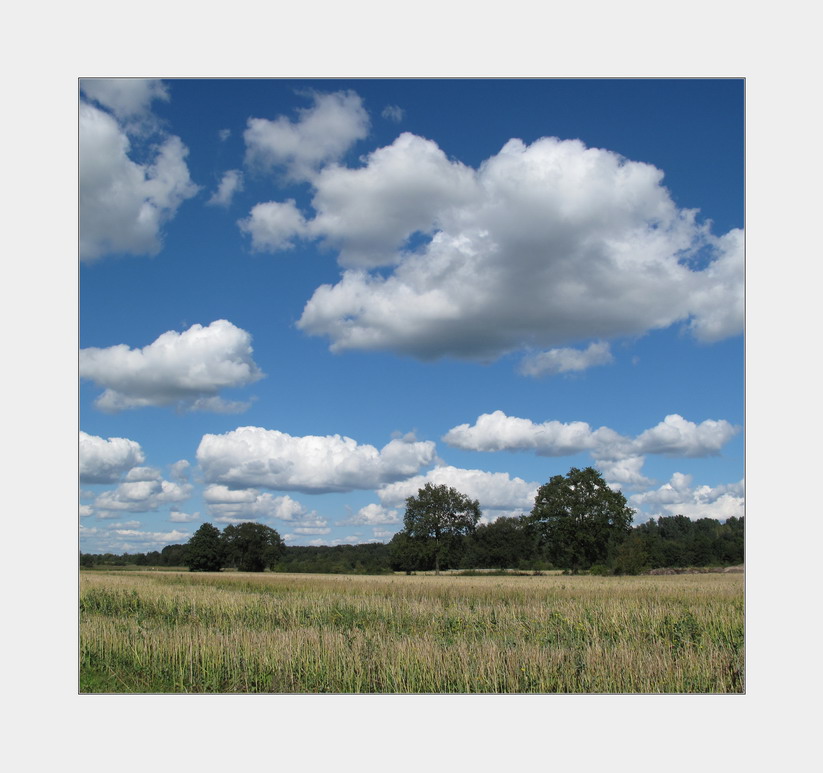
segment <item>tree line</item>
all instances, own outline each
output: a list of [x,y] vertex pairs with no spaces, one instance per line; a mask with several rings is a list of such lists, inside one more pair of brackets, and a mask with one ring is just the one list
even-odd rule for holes
[[744,562],[744,518],[731,517],[722,523],[708,517],[694,520],[682,515],[660,517],[632,527],[633,513],[622,493],[612,490],[595,468],[573,469],[565,476],[554,476],[538,490],[532,512],[519,517],[502,517],[491,523],[480,524],[480,504],[453,488],[428,484],[406,500],[404,528],[387,543],[332,546],[285,546],[277,530],[252,522],[226,526],[222,533],[210,523],[203,524],[185,545],[173,545],[146,554],[80,554],[81,566],[136,564],[140,566],[186,566],[192,571],[218,571],[223,568],[251,571],[342,573],[373,573],[487,569],[544,570],[561,569],[574,573],[582,571],[603,574],[634,574],[660,567],[717,566],[739,565]]

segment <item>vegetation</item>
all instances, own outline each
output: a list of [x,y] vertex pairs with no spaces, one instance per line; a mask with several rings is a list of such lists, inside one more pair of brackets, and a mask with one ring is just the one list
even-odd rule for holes
[[536,529],[543,552],[553,564],[576,572],[597,564],[606,564],[629,533],[634,511],[627,506],[625,497],[621,492],[612,490],[594,468],[589,467],[582,470],[573,467],[566,476],[553,476],[549,482],[539,488],[529,521]]
[[203,523],[187,545],[171,545],[148,554],[80,554],[80,565],[85,568],[121,566],[188,567],[193,571],[219,571],[223,566],[245,571],[260,571],[377,574],[395,571],[411,572],[447,569],[514,569],[524,571],[561,569],[576,573],[584,570],[598,575],[637,574],[660,567],[726,566],[744,563],[744,518],[729,518],[724,524],[710,518],[692,520],[682,515],[660,517],[631,528],[633,513],[622,494],[610,489],[596,469],[571,469],[567,476],[555,476],[538,490],[532,513],[517,518],[505,517],[479,526],[479,504],[452,488],[428,484],[407,500],[404,528],[388,543],[335,546],[285,546],[276,530],[251,522],[227,526],[221,535],[213,525]]
[[441,562],[445,557],[454,560],[455,555],[464,545],[464,537],[473,534],[481,514],[478,500],[472,500],[452,487],[428,483],[414,496],[407,498],[404,522],[404,531],[408,538],[401,543],[410,556],[406,559],[433,560],[435,573],[439,575]]
[[548,576],[406,576],[364,577],[270,573],[119,572],[100,570],[80,574],[80,688],[82,692],[149,693],[737,693],[743,692],[743,575],[707,574],[644,577]]

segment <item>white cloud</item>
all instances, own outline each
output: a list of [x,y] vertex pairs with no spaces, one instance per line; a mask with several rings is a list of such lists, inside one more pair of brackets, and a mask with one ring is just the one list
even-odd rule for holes
[[[373,152],[358,169],[329,166],[314,179],[316,217],[307,224],[312,233],[340,249],[340,263],[347,268],[338,284],[320,286],[306,305],[298,326],[308,334],[329,337],[334,352],[349,349],[390,350],[424,359],[448,356],[489,360],[519,348],[555,347],[581,340],[636,335],[683,322],[698,339],[711,341],[743,331],[742,232],[736,230],[718,238],[697,222],[695,211],[677,209],[662,181],[662,172],[649,164],[629,161],[610,151],[587,148],[580,141],[543,138],[529,145],[514,139],[475,170],[448,159],[433,142],[405,133],[389,146]],[[424,245],[408,250],[405,241],[414,234],[433,235]],[[692,269],[698,249],[711,256],[706,268]],[[375,266],[394,266],[390,272],[370,272]]]
[[382,505],[373,503],[365,506],[350,518],[339,522],[340,525],[370,525],[368,526],[391,524],[400,524],[402,520],[397,510],[393,509],[388,509]]
[[340,250],[338,261],[344,266],[366,268],[397,263],[401,258],[396,252],[414,232],[432,233],[455,207],[470,207],[478,202],[479,194],[475,185],[472,170],[458,163],[450,161],[436,143],[404,132],[389,146],[377,149],[368,156],[366,165],[355,170],[335,165],[325,168],[313,182],[316,192],[312,203],[317,214],[310,224],[311,232]]
[[95,498],[94,507],[99,511],[105,511],[99,517],[111,517],[110,512],[146,512],[155,511],[162,505],[182,502],[190,498],[193,488],[191,484],[184,483],[180,484],[164,480],[139,480],[122,482],[114,489],[102,492]]
[[131,349],[124,344],[103,348],[80,349],[79,367],[80,377],[92,380],[106,389],[94,404],[102,410],[111,412],[146,406],[176,405],[189,410],[232,411],[247,404],[225,402],[215,394],[223,388],[244,386],[263,376],[253,359],[250,334],[225,320],[218,320],[205,327],[197,323],[183,333],[169,330],[143,349]]
[[453,487],[470,498],[478,500],[482,509],[522,511],[531,511],[539,484],[525,481],[518,477],[512,478],[506,473],[492,473],[474,469],[463,469],[450,466],[437,466],[425,474],[381,487],[377,492],[383,505],[404,505],[407,498],[418,494],[419,489],[429,483]]
[[192,535],[188,532],[173,530],[165,532],[146,532],[133,528],[101,529],[80,525],[79,534],[83,548],[83,552],[100,553],[148,552],[154,550],[160,550],[170,544],[179,544],[187,542]]
[[718,454],[720,449],[741,429],[724,420],[707,420],[698,425],[685,419],[677,414],[670,414],[656,426],[641,433],[636,440],[637,452],[660,454],[671,456],[698,457]]
[[142,481],[155,481],[162,480],[161,472],[156,468],[145,466],[138,467],[135,467],[129,470],[124,479],[129,482]]
[[609,344],[604,342],[593,342],[584,350],[569,348],[557,348],[545,352],[529,355],[522,360],[520,367],[520,371],[523,375],[535,377],[573,372],[579,372],[595,366],[609,364],[614,361]]
[[587,423],[549,421],[539,424],[527,419],[509,416],[499,410],[492,413],[479,416],[474,425],[463,424],[453,428],[442,438],[447,444],[466,450],[483,451],[515,451],[532,450],[542,456],[565,456],[588,450],[596,458],[602,460],[624,460],[644,454],[662,454],[676,456],[694,457],[715,455],[741,429],[724,420],[706,420],[698,425],[676,414],[669,415],[656,426],[643,432],[634,439],[622,435],[605,426],[593,431]]
[[138,442],[123,438],[110,438],[106,439],[79,431],[79,471],[80,481],[84,483],[113,483],[129,470],[145,461],[145,456]]
[[645,462],[645,456],[632,456],[627,458],[609,459],[597,459],[596,465],[606,481],[613,488],[639,489],[651,485],[653,481],[642,474],[641,470]]
[[161,248],[161,228],[176,212],[181,203],[197,193],[199,187],[192,183],[185,161],[188,151],[178,136],[170,136],[157,146],[145,164],[139,164],[129,157],[131,146],[128,136],[114,117],[82,101],[79,110],[79,205],[80,259],[91,262],[109,254],[155,255]]
[[302,521],[315,518],[317,513],[307,511],[304,505],[288,496],[274,496],[269,493],[261,493],[255,488],[233,489],[221,484],[213,484],[206,487],[203,495],[210,514],[216,521],[235,523],[262,518],[289,521]]
[[169,466],[170,472],[172,477],[179,482],[183,482],[188,480],[190,466],[191,466],[188,460],[182,459]]
[[443,438],[447,444],[466,450],[485,451],[510,451],[533,450],[541,456],[559,456],[570,455],[593,448],[595,442],[590,426],[584,422],[564,423],[552,420],[538,425],[527,419],[507,416],[504,412],[498,410],[490,414],[482,414],[473,426],[463,424],[451,429]]
[[350,91],[326,94],[310,93],[314,103],[311,108],[298,110],[299,118],[295,123],[283,116],[273,120],[249,118],[244,136],[246,144],[246,162],[249,166],[267,170],[279,167],[285,169],[290,176],[299,179],[310,178],[321,165],[340,159],[356,141],[366,137],[369,129],[369,118],[358,95]]
[[415,474],[435,460],[435,444],[430,441],[417,441],[411,436],[393,439],[380,450],[370,445],[360,445],[353,439],[339,435],[294,437],[278,431],[255,427],[241,427],[222,435],[205,434],[197,450],[197,459],[207,481],[237,488],[262,487],[277,490],[292,490],[314,493],[368,489]]
[[85,518],[93,515],[94,511],[92,507],[84,504],[79,504],[79,518]]
[[629,504],[638,509],[646,516],[643,520],[653,517],[667,516],[681,514],[693,519],[706,518],[725,520],[730,517],[743,517],[745,512],[745,487],[743,479],[736,483],[712,487],[705,485],[693,487],[692,476],[675,472],[670,481],[657,489],[633,495],[629,499]]
[[243,190],[243,175],[241,171],[234,169],[226,172],[223,176],[217,190],[206,203],[209,205],[216,205],[226,207],[230,205],[235,194]]
[[169,515],[170,522],[175,523],[189,523],[199,520],[200,516],[199,512],[188,514],[172,508]]
[[222,129],[218,131],[218,137],[221,142],[225,142],[231,135],[231,129]]
[[237,221],[241,231],[250,235],[252,240],[252,249],[256,251],[281,251],[293,248],[293,239],[306,236],[307,232],[306,222],[296,206],[294,200],[292,199],[285,202],[266,202],[255,205],[246,219]]
[[121,120],[144,116],[149,110],[152,102],[156,99],[169,101],[168,88],[158,79],[118,78],[90,79],[80,79],[80,88],[86,97],[97,102],[110,110]]

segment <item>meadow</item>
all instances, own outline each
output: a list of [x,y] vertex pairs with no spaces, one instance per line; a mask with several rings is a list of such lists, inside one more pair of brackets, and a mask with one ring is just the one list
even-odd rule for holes
[[744,579],[742,574],[695,574],[625,577],[568,576],[342,575],[84,571],[80,573],[80,693],[742,693],[744,689]]

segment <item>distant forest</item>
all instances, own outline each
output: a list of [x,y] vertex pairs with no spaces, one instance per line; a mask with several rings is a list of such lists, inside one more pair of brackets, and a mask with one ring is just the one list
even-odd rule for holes
[[[602,574],[636,574],[656,568],[717,567],[738,565],[744,563],[744,518],[733,517],[723,522],[708,518],[692,520],[682,514],[650,520],[634,527],[616,552],[604,564],[590,567],[589,571]],[[524,518],[500,518],[492,523],[479,525],[473,533],[465,536],[441,568],[468,571],[475,569],[537,571],[559,568],[551,564]],[[286,546],[273,569],[279,572],[353,574],[379,574],[397,571],[424,571],[434,568],[418,560],[410,565],[403,547],[401,531],[391,542],[330,546]],[[99,554],[80,553],[80,565],[85,568],[134,565],[141,567],[185,567],[187,544],[174,544],[149,553]]]

